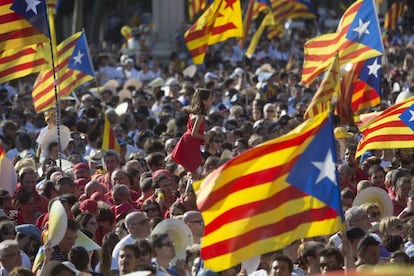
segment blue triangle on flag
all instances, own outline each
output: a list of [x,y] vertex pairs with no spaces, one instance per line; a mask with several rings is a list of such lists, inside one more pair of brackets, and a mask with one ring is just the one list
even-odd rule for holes
[[48,19],[46,10],[47,6],[46,5],[46,0],[15,0],[12,5],[10,9],[18,14],[28,21],[29,23],[40,31],[46,36],[50,39],[50,31],[48,23]]
[[362,1],[362,3],[355,15],[350,25],[346,35],[346,38],[355,42],[363,44],[382,53],[384,52],[381,35],[380,34],[379,25],[377,19],[374,5],[372,0],[368,0],[366,1]]
[[359,75],[359,79],[361,80],[371,87],[380,95],[381,87],[381,57],[376,57],[366,60],[363,66]]
[[80,71],[84,73],[89,75],[94,76],[94,71],[93,67],[89,53],[88,45],[86,39],[85,33],[82,33],[80,37],[78,38],[72,54],[69,61],[68,66],[69,69],[74,70]]
[[403,112],[401,114],[399,117],[406,125],[414,131],[414,104],[409,107]]
[[335,210],[339,216],[343,216],[338,177],[336,166],[336,150],[333,132],[333,120],[331,115],[323,124],[298,159],[287,178],[287,182],[308,194],[323,202]]

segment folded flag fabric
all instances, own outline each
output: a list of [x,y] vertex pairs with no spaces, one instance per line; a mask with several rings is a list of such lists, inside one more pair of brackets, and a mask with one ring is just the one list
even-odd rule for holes
[[383,149],[414,148],[414,97],[410,97],[401,102],[386,109],[376,118],[364,124],[364,127],[360,129],[362,136],[357,148],[356,156],[359,156],[368,150]]

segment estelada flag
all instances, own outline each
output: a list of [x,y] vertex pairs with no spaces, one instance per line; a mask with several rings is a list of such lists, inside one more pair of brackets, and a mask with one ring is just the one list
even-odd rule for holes
[[335,142],[333,134],[333,117],[324,112],[306,121],[288,134],[259,145],[240,154],[218,168],[201,181],[194,183],[194,189],[197,194],[197,205],[204,219],[205,229],[201,244],[201,257],[204,261],[204,266],[215,271],[222,271],[253,257],[285,247],[298,239],[331,234],[343,228],[343,215],[338,178],[335,165],[336,157]]

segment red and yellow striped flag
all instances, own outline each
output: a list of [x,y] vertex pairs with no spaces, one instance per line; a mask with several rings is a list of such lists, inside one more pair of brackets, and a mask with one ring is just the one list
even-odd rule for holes
[[[91,64],[89,53],[87,49],[87,45],[76,50],[80,44],[86,44],[79,38],[84,38],[84,32],[78,32],[59,44],[57,48],[58,54],[58,66],[56,69],[59,77],[57,82],[60,98],[68,95],[75,89],[84,83],[93,79],[93,73],[90,68]],[[54,78],[52,69],[46,71],[42,71],[37,78],[33,88],[32,95],[36,112],[42,112],[54,106],[55,102]],[[71,69],[69,65],[73,63],[79,65],[79,70]],[[88,69],[83,70],[80,65]]]
[[404,11],[405,4],[406,0],[394,0],[390,7],[385,15],[384,22],[384,31],[389,32],[396,29],[397,27],[398,21],[399,19],[402,15]]
[[204,267],[216,271],[222,271],[253,257],[282,248],[301,238],[331,234],[343,228],[342,208],[335,164],[336,154],[333,133],[333,118],[326,112],[308,120],[286,135],[257,146],[232,159],[208,175],[204,180],[194,183],[194,188],[197,194],[197,204],[205,223],[205,230],[201,245],[201,256],[204,261]]
[[49,46],[42,43],[41,43],[27,47],[14,50],[8,50],[0,53],[0,83],[6,82],[10,80],[20,78],[28,75],[34,73],[50,68],[51,64],[47,61],[50,60],[50,53]]
[[193,22],[193,21],[197,16],[199,14],[206,9],[206,8],[210,3],[212,1],[206,0],[188,0],[188,8],[189,8],[188,12],[189,18],[189,22]]
[[362,138],[358,145],[356,156],[359,156],[368,150],[383,149],[414,148],[414,97],[410,97],[402,102],[392,106],[383,111],[380,115],[368,123],[364,123],[364,128],[361,128]]
[[368,59],[369,58],[382,55],[384,51],[381,38],[378,21],[373,1],[371,0],[359,0],[352,4],[344,14],[339,25],[336,33],[325,34],[314,38],[306,42],[304,46],[305,57],[302,72],[302,83],[309,84],[328,68],[337,52],[338,53],[340,64],[353,63]]
[[110,149],[114,150],[119,153],[120,153],[120,146],[118,142],[114,132],[107,117],[106,113],[104,113],[104,126],[102,142],[101,148],[104,150],[110,150]]
[[11,49],[16,49],[27,45],[31,45],[43,42],[48,42],[50,35],[47,23],[45,0],[37,0],[33,5],[29,6],[29,3],[19,0],[2,0],[0,4],[0,51]]
[[197,21],[185,32],[184,39],[188,49],[192,57],[194,64],[202,64],[209,44],[212,45],[233,37],[242,37],[243,33],[240,1],[228,0],[217,0],[212,3]]
[[327,110],[332,111],[332,100],[337,97],[341,94],[340,81],[340,72],[338,56],[337,55],[333,61],[329,70],[327,71],[325,76],[313,98],[308,107],[304,115],[304,118],[307,119]]

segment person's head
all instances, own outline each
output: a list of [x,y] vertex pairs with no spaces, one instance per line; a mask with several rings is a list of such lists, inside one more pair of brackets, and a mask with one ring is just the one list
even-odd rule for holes
[[141,238],[146,238],[149,236],[150,232],[149,222],[147,217],[146,217],[144,213],[137,211],[136,211],[129,213],[125,218],[125,224],[128,231],[131,235],[132,237],[136,239]]
[[341,200],[343,208],[344,212],[345,211],[352,207],[353,201],[355,197],[355,194],[350,188],[346,187],[341,190]]
[[172,188],[174,185],[174,179],[172,175],[169,171],[165,170],[158,170],[153,173],[153,181],[152,186],[153,190],[158,189],[167,196],[172,195],[173,191]]
[[345,164],[342,164],[338,166],[338,171],[339,181],[341,189],[348,187],[352,183],[354,176],[352,167],[349,166]]
[[88,271],[88,267],[90,260],[88,252],[84,247],[78,246],[74,247],[69,251],[68,256],[69,261],[75,266],[77,270],[81,271],[86,272]]
[[389,263],[391,264],[400,265],[409,265],[410,263],[410,257],[403,251],[399,250],[392,253],[389,259]]
[[31,167],[23,167],[19,172],[19,183],[20,181],[22,191],[24,191],[32,193],[34,192],[37,181],[37,175],[35,170]]
[[15,240],[6,240],[1,242],[0,243],[0,262],[2,267],[8,272],[9,272],[14,268],[18,266],[21,266],[22,262],[20,250],[18,244]]
[[112,173],[115,169],[119,168],[121,164],[121,158],[119,154],[115,151],[113,150],[109,150],[105,152],[103,158],[104,164],[104,168],[108,173]]
[[365,231],[366,232],[369,230],[371,226],[368,215],[361,207],[357,206],[354,206],[350,208],[345,212],[345,220],[347,227],[358,227]]
[[284,255],[279,255],[274,258],[274,259],[271,266],[270,276],[289,276],[292,274],[293,270],[293,263],[291,259],[288,256]]
[[187,211],[184,215],[183,219],[184,221],[190,229],[193,234],[194,241],[195,243],[199,243],[202,236],[203,236],[204,230],[204,221],[202,216],[200,212],[196,211]]
[[68,219],[67,228],[65,234],[63,238],[59,243],[59,247],[63,252],[68,253],[70,250],[74,245],[77,239],[78,235],[78,230],[80,230],[80,226],[78,222],[76,220]]
[[368,180],[360,180],[357,184],[357,194],[361,192],[361,191],[365,189],[373,186],[373,184]]
[[31,224],[21,224],[17,226],[16,227],[16,239],[15,239],[18,243],[19,244],[19,248],[25,252],[29,257],[31,257],[35,256],[39,248],[40,244],[41,236],[41,232],[35,225]]
[[168,261],[168,262],[175,257],[175,245],[169,234],[165,233],[161,233],[159,234],[152,234],[150,237],[150,242],[155,254],[155,257],[164,261]]
[[162,214],[161,209],[157,201],[150,198],[149,198],[144,201],[141,209],[146,215],[149,219],[151,219],[157,217],[162,217]]
[[16,232],[15,227],[12,221],[7,220],[5,221],[1,221],[0,224],[0,241],[9,240],[14,240],[16,236]]
[[173,218],[184,215],[185,212],[187,211],[185,205],[177,201],[171,205],[169,209],[169,214],[171,218]]
[[135,271],[136,267],[140,265],[147,265],[151,264],[151,253],[152,251],[150,243],[144,239],[139,239],[133,243],[124,245],[120,250],[119,256],[118,260],[119,268],[121,275]]
[[13,202],[10,194],[7,190],[3,189],[0,189],[0,209],[3,209],[6,215],[8,215],[10,210],[14,209],[13,208]]
[[113,200],[115,205],[119,205],[126,202],[130,202],[131,200],[130,196],[130,192],[129,188],[125,185],[121,184],[118,184],[114,185],[111,192]]
[[357,248],[358,254],[358,262],[361,264],[374,265],[378,264],[380,257],[380,248],[379,246],[380,242],[379,242],[373,237],[369,235],[367,235],[359,241]]
[[320,272],[319,255],[320,251],[324,248],[324,244],[320,242],[312,241],[306,241],[299,245],[298,252],[298,256],[300,264],[306,267],[308,272],[313,272],[311,273]]
[[192,98],[191,103],[191,113],[196,114],[200,114],[207,115],[208,110],[211,106],[212,102],[212,94],[210,89],[197,88]]
[[80,225],[82,230],[86,230],[94,234],[98,226],[96,218],[94,214],[87,212],[82,212],[76,217],[76,221],[78,221]]
[[403,224],[402,220],[394,216],[389,216],[381,219],[379,227],[379,231],[384,238],[386,235],[397,234],[395,235],[400,235],[401,237],[405,237],[405,233]]
[[147,164],[149,169],[153,172],[160,170],[165,168],[165,160],[164,162],[165,156],[160,152],[154,152],[147,155]]
[[111,180],[113,185],[119,184],[123,184],[129,187],[131,186],[130,179],[126,171],[122,169],[119,168],[114,170],[111,175]]
[[340,270],[342,270],[344,265],[344,258],[342,254],[338,248],[334,247],[326,247],[320,251],[320,264],[321,272],[324,273],[331,271]]
[[396,182],[395,190],[396,200],[400,202],[405,202],[408,196],[408,194],[411,188],[411,180],[410,176],[402,176],[401,178],[400,176]]
[[382,239],[382,243],[385,249],[389,252],[395,252],[400,250],[404,250],[404,242],[403,238],[399,235],[393,234],[389,234],[391,235],[387,235]]
[[15,205],[22,214],[27,215],[34,214],[35,210],[35,200],[33,194],[28,192],[20,191],[22,192],[20,192],[16,194],[14,203]]
[[374,165],[370,167],[368,171],[369,177],[370,182],[376,187],[384,188],[385,176],[385,171],[382,166],[378,165]]
[[73,169],[73,173],[74,177],[75,180],[80,178],[89,179],[90,179],[90,170],[89,166],[85,163],[81,162],[74,165]]
[[57,182],[56,183],[55,188],[60,195],[67,194],[75,194],[76,190],[76,184],[71,177],[64,176],[60,178],[59,178]]
[[360,205],[360,207],[366,211],[368,215],[370,222],[378,222],[381,220],[382,216],[379,206],[377,203],[368,202]]

